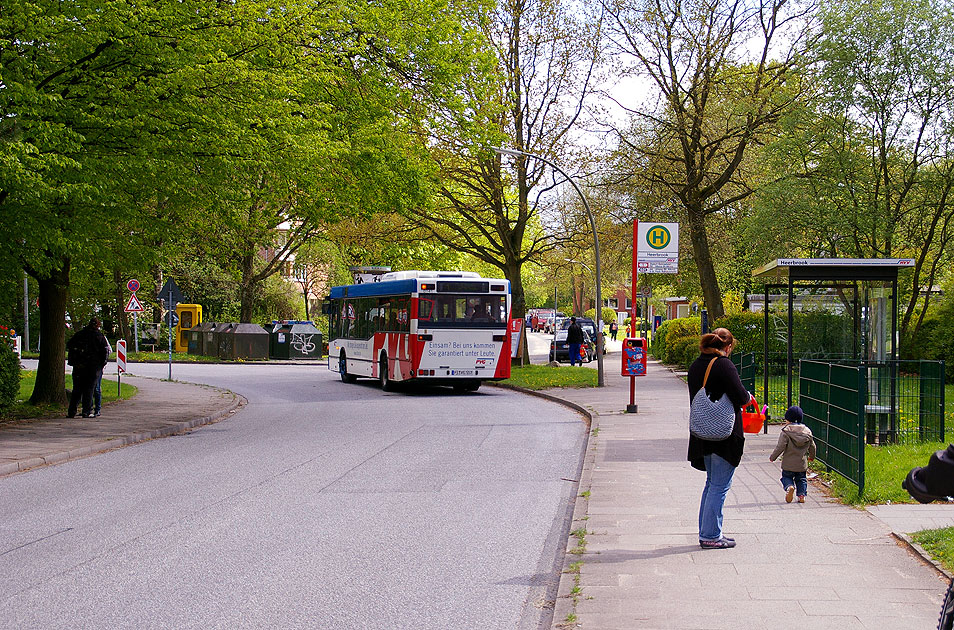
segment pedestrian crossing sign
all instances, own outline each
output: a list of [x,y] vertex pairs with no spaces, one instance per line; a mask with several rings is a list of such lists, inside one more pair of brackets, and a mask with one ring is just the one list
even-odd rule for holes
[[141,303],[138,299],[135,294],[132,294],[125,308],[125,312],[143,312],[144,308]]

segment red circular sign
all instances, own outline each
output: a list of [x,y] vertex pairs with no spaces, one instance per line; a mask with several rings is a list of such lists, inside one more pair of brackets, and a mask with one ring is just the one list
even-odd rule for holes
[[130,279],[127,283],[127,288],[129,291],[134,293],[139,290],[140,284],[138,280],[134,279]]

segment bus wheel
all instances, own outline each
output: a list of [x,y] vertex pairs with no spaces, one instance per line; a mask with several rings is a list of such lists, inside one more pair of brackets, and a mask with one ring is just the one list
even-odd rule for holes
[[383,391],[388,392],[394,391],[394,383],[390,378],[388,367],[387,356],[384,354],[380,360],[379,373],[379,377]]
[[357,380],[355,376],[348,373],[347,371],[346,356],[344,352],[341,352],[339,359],[339,374],[342,382],[349,383],[353,383]]

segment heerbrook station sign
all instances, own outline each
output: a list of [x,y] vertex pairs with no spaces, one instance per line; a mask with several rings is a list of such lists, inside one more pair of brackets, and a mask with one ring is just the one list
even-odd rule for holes
[[661,223],[639,222],[636,231],[634,246],[636,254],[636,265],[638,273],[665,273],[674,274],[678,273],[678,254],[679,250],[678,223]]
[[901,267],[914,265],[914,259],[840,259],[816,258],[814,259],[778,259],[774,262],[776,266],[866,266],[870,267],[889,266]]

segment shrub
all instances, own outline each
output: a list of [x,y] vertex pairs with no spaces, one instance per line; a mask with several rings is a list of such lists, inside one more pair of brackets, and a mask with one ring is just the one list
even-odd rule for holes
[[[761,353],[763,348],[764,313],[740,312],[731,315],[727,315],[713,322],[712,329],[719,328],[727,328],[737,340],[736,351]],[[784,351],[783,344],[778,351]],[[770,351],[774,350],[770,346]]]
[[16,403],[20,387],[20,363],[18,357],[8,343],[0,340],[0,409],[5,409]]
[[668,332],[673,320],[668,320],[661,323],[657,328],[653,337],[650,349],[650,354],[657,359],[662,360],[664,351],[667,343]]
[[[691,344],[695,349],[694,351],[697,355],[701,322],[699,317],[670,320],[660,325],[656,332],[656,336],[652,348],[653,356],[668,364],[683,364],[685,356],[687,356],[686,343]],[[688,342],[680,341],[688,338]]]
[[[607,325],[612,321],[614,321],[618,318],[615,310],[609,307],[603,307],[601,311],[603,324]],[[596,321],[596,312],[595,307],[584,311],[584,317],[590,318]]]
[[689,365],[699,356],[699,336],[693,337],[682,337],[678,338],[670,345],[667,353],[668,359],[666,363],[676,365],[680,365],[688,369]]

